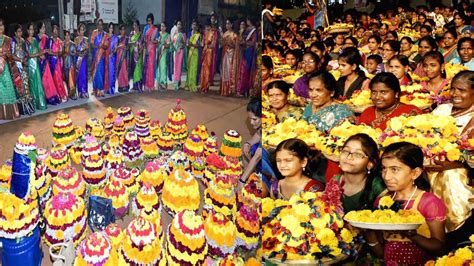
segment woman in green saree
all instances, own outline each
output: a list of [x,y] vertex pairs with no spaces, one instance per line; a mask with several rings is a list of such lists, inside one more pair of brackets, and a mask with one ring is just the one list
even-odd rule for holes
[[20,115],[16,97],[15,90],[11,76],[8,64],[7,57],[9,56],[11,39],[4,34],[5,29],[4,20],[0,17],[0,120],[9,120],[18,118]]
[[187,44],[188,49],[187,62],[187,73],[186,88],[193,92],[198,92],[198,82],[199,72],[200,64],[199,66],[200,59],[201,33],[200,33],[198,25],[196,21],[193,21],[192,26],[192,30],[188,33]]
[[170,44],[171,40],[170,35],[166,30],[166,26],[163,21],[161,24],[161,29],[159,38],[158,49],[158,59],[157,63],[158,65],[156,75],[156,79],[157,87],[162,91],[167,89],[168,77],[167,56],[168,58]]
[[39,110],[45,110],[47,107],[46,98],[43,87],[42,82],[41,75],[39,67],[38,57],[44,54],[40,49],[38,42],[34,36],[35,32],[34,23],[29,23],[27,28],[28,36],[26,40],[26,50],[28,55],[28,59],[27,61],[29,77],[30,91],[33,97],[36,109]]

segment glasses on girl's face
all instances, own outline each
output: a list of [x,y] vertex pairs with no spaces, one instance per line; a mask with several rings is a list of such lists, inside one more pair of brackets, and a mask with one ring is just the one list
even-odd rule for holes
[[346,158],[349,158],[350,155],[352,158],[358,159],[362,159],[368,157],[368,156],[362,153],[358,152],[351,152],[346,150],[342,150],[341,153],[342,156]]

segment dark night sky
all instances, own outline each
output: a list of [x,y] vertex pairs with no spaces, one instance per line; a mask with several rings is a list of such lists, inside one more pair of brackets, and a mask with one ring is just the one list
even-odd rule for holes
[[31,21],[35,21],[53,16],[57,19],[58,15],[58,8],[57,10],[58,0],[0,0],[0,17],[4,18],[7,24],[18,23],[23,23]]

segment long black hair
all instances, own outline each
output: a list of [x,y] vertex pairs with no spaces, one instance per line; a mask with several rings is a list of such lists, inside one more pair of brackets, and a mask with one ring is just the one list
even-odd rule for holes
[[[424,157],[422,149],[418,146],[414,144],[407,142],[399,142],[388,145],[385,149],[382,156],[382,160],[385,158],[395,158],[412,169],[419,168],[424,169],[423,166]],[[426,191],[429,191],[431,187],[427,177],[427,173],[423,170],[419,177],[413,183],[419,188]]]
[[[344,148],[350,141],[360,141],[363,152],[367,155],[368,159],[374,166],[368,172],[366,180],[356,210],[367,209],[372,209],[375,199],[379,195],[372,195],[372,191],[374,180],[380,179],[380,161],[378,145],[371,137],[366,134],[362,133],[357,134],[353,135],[346,140],[343,146]],[[384,184],[383,180],[381,183]]]

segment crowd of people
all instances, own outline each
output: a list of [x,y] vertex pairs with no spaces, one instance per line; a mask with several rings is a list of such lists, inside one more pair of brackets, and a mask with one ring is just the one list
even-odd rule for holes
[[[300,19],[279,16],[270,11],[276,7],[269,1],[264,1],[263,25],[262,88],[269,111],[279,124],[290,118],[305,121],[323,134],[329,134],[332,129],[346,121],[358,125],[364,125],[383,131],[389,126],[390,119],[401,116],[413,116],[425,113],[453,116],[463,138],[474,138],[474,77],[472,4],[465,3],[463,9],[456,10],[451,7],[438,6],[430,8],[422,5],[413,10],[400,7],[371,14],[349,10],[340,18],[334,19],[327,29]],[[381,195],[389,195],[407,209],[416,209],[425,217],[428,228],[428,234],[421,234],[417,231],[385,232],[368,231],[364,233],[367,247],[358,261],[382,259],[386,265],[423,265],[430,258],[446,254],[471,235],[474,227],[470,202],[473,198],[472,169],[466,161],[435,160],[435,167],[424,167],[424,152],[416,145],[402,141],[381,149],[382,145],[366,134],[357,134],[346,140],[337,159],[326,157],[300,139],[287,139],[275,147],[267,146],[262,155],[266,168],[262,170],[267,197],[287,200],[300,191],[323,191],[328,180],[337,179],[344,191],[342,200],[345,212],[376,208]],[[402,102],[401,86],[419,84],[424,91],[432,95],[435,100],[425,108]],[[359,111],[345,101],[362,91],[369,91],[371,104]],[[447,77],[446,67],[448,63],[460,69],[456,75]]]
[[[259,36],[257,26],[251,19],[239,20],[239,29],[234,31],[234,21],[227,19],[222,27],[218,23],[216,14],[210,15],[210,24],[203,27],[193,20],[189,33],[185,32],[181,21],[177,21],[169,33],[165,22],[156,27],[153,14],[149,13],[145,25],[142,29],[138,20],[134,22],[132,31],[127,34],[125,25],[120,25],[118,35],[115,24],[104,25],[102,18],[97,20],[96,27],[89,35],[86,31],[86,24],[80,23],[76,32],[64,31],[64,41],[59,37],[61,29],[53,23],[51,36],[46,35],[46,24],[29,23],[25,29],[20,25],[15,25],[13,34],[7,37],[5,21],[0,18],[0,107],[0,120],[8,120],[17,118],[21,115],[29,115],[38,110],[45,110],[48,105],[55,105],[79,98],[88,98],[90,91],[97,97],[119,92],[138,91],[166,90],[170,87],[175,90],[184,89],[194,92],[208,93],[210,86],[214,85],[216,72],[220,74],[220,95],[227,96],[247,97],[255,91],[256,84],[260,84],[257,65],[260,46],[256,40]],[[92,92],[88,83],[92,82]],[[185,81],[182,77],[186,73]]]

